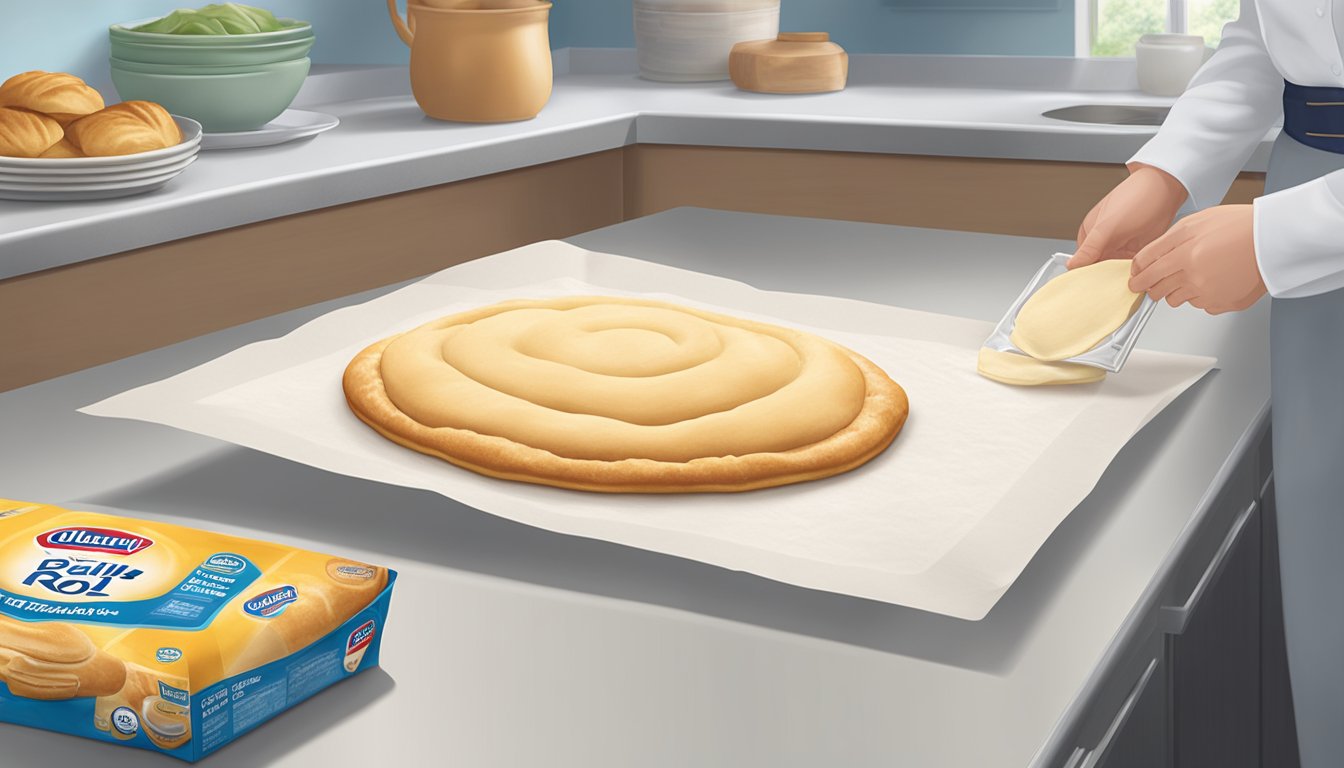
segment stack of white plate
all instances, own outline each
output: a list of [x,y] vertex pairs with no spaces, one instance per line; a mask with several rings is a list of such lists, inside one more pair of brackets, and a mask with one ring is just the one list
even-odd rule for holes
[[127,155],[83,158],[20,158],[0,156],[0,198],[30,201],[64,201],[105,199],[143,193],[159,188],[178,175],[197,158],[203,130],[199,122],[174,115],[183,135],[183,141],[172,147]]

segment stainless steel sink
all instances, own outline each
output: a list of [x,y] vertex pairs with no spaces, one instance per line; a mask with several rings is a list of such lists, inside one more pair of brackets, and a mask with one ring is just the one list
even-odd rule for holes
[[1043,113],[1043,117],[1073,122],[1100,124],[1157,126],[1162,124],[1171,108],[1164,106],[1147,106],[1108,104],[1085,104],[1050,110]]

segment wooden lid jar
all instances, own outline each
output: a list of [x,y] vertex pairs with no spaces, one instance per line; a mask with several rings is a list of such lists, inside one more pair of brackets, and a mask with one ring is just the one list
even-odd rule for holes
[[768,93],[817,93],[843,90],[846,84],[848,68],[848,55],[838,44],[831,42],[826,32],[807,32],[803,33],[780,33],[776,39],[740,42],[734,45],[729,56],[730,78],[739,89]]

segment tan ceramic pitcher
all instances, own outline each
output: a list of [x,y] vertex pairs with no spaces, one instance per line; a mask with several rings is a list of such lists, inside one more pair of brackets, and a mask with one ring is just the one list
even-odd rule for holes
[[536,116],[548,101],[552,87],[552,64],[547,22],[551,3],[534,0],[409,0],[406,22],[402,21],[395,0],[386,0],[396,32],[411,49],[410,72],[413,95],[423,111],[432,118],[463,122],[503,122],[529,119]]

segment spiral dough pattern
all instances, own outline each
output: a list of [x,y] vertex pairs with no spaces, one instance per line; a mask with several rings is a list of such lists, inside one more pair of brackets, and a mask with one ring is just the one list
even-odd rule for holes
[[606,297],[567,297],[550,300],[507,302],[436,320],[366,348],[348,365],[343,382],[347,400],[356,415],[390,440],[478,472],[501,478],[594,491],[623,492],[737,491],[814,479],[850,470],[880,453],[898,433],[909,410],[904,391],[872,362],[838,345],[806,333],[654,301]]

